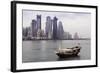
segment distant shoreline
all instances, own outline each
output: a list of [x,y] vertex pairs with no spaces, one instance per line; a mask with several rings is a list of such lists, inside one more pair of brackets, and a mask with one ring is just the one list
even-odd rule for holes
[[90,39],[25,39],[23,40],[22,38],[22,41],[38,41],[47,40],[45,41],[52,40],[92,40]]

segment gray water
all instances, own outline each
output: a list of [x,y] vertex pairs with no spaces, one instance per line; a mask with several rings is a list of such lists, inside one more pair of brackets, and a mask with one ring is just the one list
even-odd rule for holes
[[[86,60],[91,59],[91,49],[90,45],[91,47],[90,40],[56,40],[58,41],[50,40],[45,40],[41,41],[37,40],[38,41],[34,40],[36,41],[23,41],[23,45],[21,46],[23,46],[22,51],[22,61],[23,63],[30,62],[37,62],[52,61],[60,61],[64,60],[62,61],[73,60]],[[76,44],[80,43],[80,45],[82,48],[80,52],[80,55],[75,57],[60,58],[55,54],[55,52],[59,47],[64,48],[68,48],[78,45]]]

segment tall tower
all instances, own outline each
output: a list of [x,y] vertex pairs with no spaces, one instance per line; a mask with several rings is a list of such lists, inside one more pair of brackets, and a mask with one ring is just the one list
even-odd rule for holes
[[37,30],[41,30],[41,15],[37,15]]
[[46,19],[46,25],[45,29],[46,35],[48,38],[52,38],[52,21],[50,16],[47,16]]
[[57,32],[58,39],[63,39],[64,32],[62,22],[60,21],[59,20]]
[[53,39],[57,39],[57,20],[59,20],[55,17],[54,16],[53,23]]
[[35,37],[36,37],[37,33],[37,24],[36,20],[32,20],[31,27],[32,25],[32,36]]

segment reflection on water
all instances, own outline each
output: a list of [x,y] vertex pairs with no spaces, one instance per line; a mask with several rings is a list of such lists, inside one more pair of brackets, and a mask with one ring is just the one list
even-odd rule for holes
[[[69,60],[86,60],[91,58],[90,42],[90,40],[61,40],[63,41],[59,40],[55,41],[51,40],[45,40],[41,41],[23,41],[22,56],[22,62],[25,62],[23,63],[28,62],[36,62],[51,61],[61,61],[66,60],[64,61]],[[82,48],[80,52],[80,55],[75,57],[60,58],[55,54],[55,52],[59,47],[63,48],[72,47],[77,45],[77,43],[81,43],[80,44]]]
[[70,60],[80,60],[80,56],[71,56],[73,57],[61,58],[58,57],[58,61]]

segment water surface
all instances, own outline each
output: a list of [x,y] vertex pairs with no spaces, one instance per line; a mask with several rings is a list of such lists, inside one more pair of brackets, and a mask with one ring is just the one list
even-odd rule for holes
[[[34,40],[36,41],[23,41],[22,48],[23,46],[22,51],[22,61],[23,63],[30,62],[37,62],[52,61],[60,61],[64,60],[62,61],[66,60],[64,61],[71,60],[86,60],[91,59],[91,53],[90,40],[55,40],[57,41],[51,40],[41,40],[43,41],[36,40],[38,41]],[[64,48],[76,46],[79,42],[82,48],[80,52],[80,55],[75,57],[61,58],[58,57],[55,53],[56,49],[60,48],[58,47]]]

